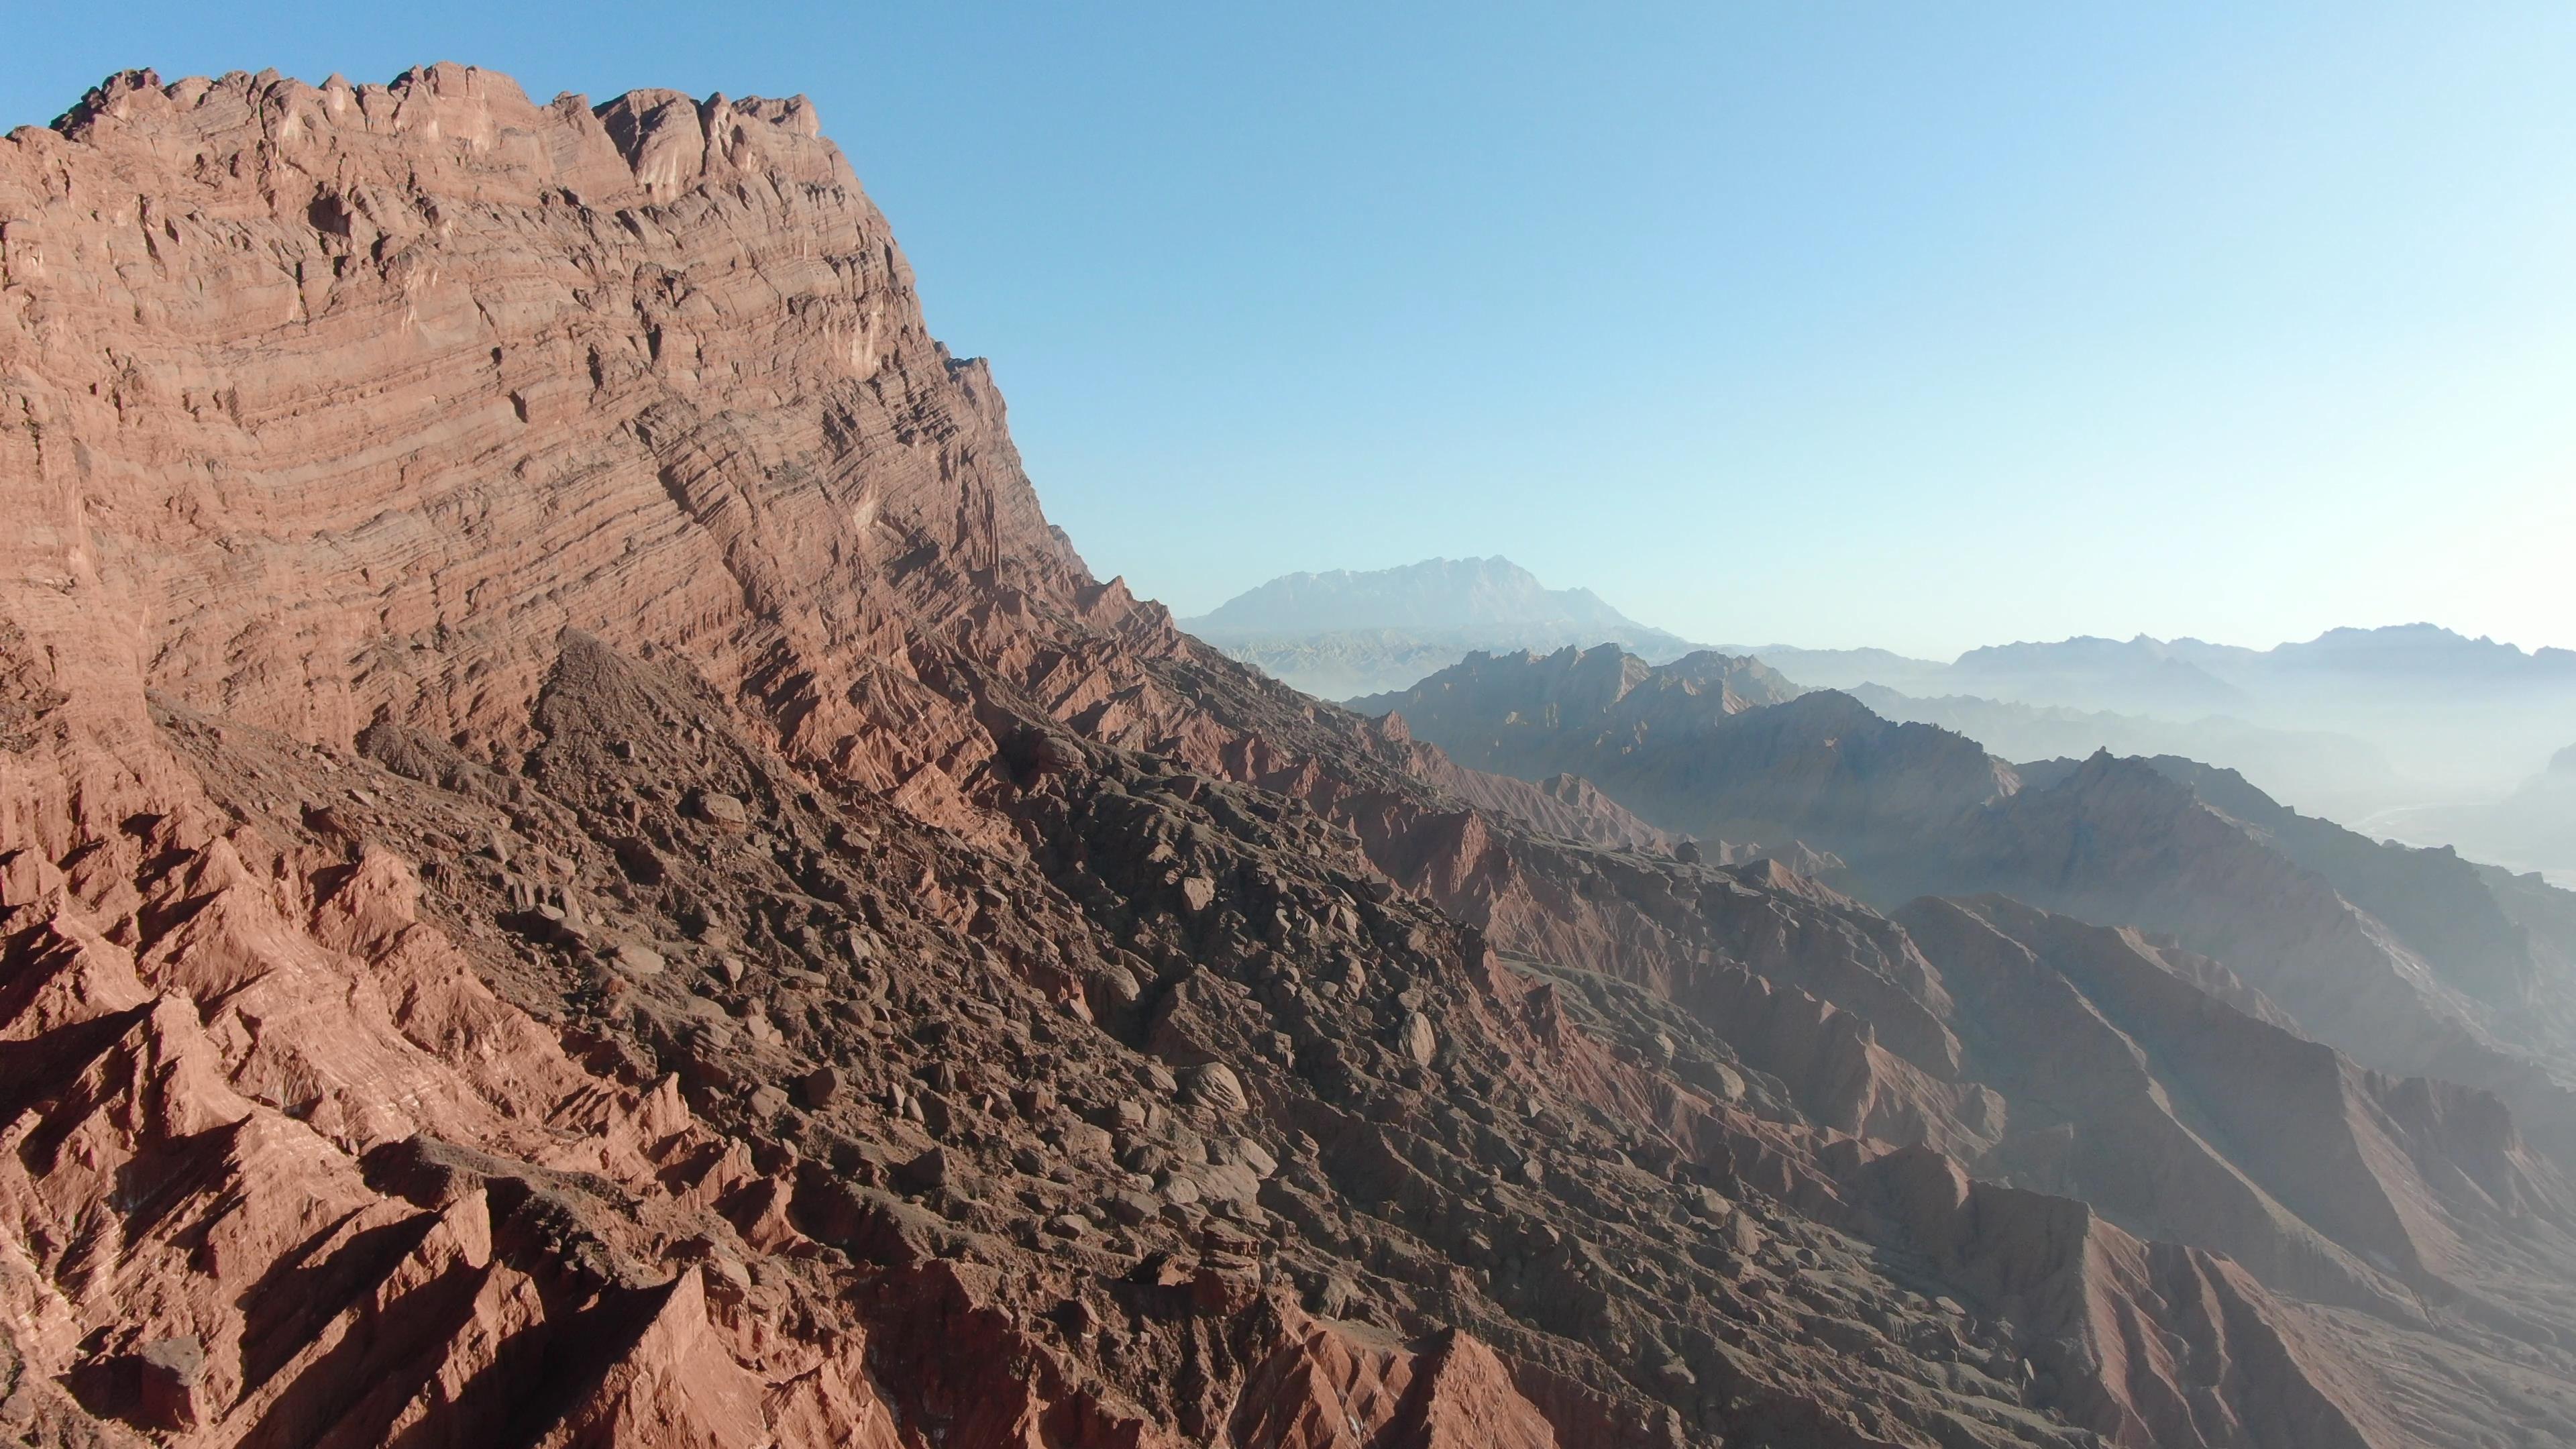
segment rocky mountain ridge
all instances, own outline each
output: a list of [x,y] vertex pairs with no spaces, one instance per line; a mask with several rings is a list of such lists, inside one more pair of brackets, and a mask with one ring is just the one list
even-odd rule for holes
[[[1848,695],[1820,691],[1761,708],[1710,702],[1643,727],[1603,728],[1598,690],[1565,683],[1556,664],[1526,658],[1472,661],[1401,694],[1370,700],[1471,766],[1526,778],[1571,771],[1665,830],[1747,839],[1797,839],[1838,856],[1863,897],[1892,907],[1917,895],[1997,892],[2103,923],[2175,932],[2191,948],[2226,960],[2289,1009],[2307,1032],[2382,1068],[2446,1076],[2505,1094],[2531,1131],[2576,1152],[2576,1028],[2566,979],[2542,966],[2540,955],[2456,854],[2391,847],[2280,807],[2238,776],[2188,762],[2093,758],[2010,766],[1949,731],[1880,719]],[[1631,659],[1621,678],[1645,682],[1661,672]]]
[[[2503,794],[2560,743],[2569,709],[2576,709],[2576,652],[2544,646],[2533,651],[2421,623],[2370,629],[2345,628],[2263,650],[2184,639],[2080,637],[1976,648],[1948,662],[1904,658],[1881,650],[1727,649],[1756,655],[1810,686],[1851,689],[1870,684],[1917,702],[1900,708],[1911,718],[1990,727],[1996,749],[2019,755],[2013,741],[2034,723],[2015,709],[2117,717],[2091,720],[2080,753],[2095,746],[2176,748],[2187,726],[2193,747],[2226,752],[2217,762],[2252,773],[2269,788],[2358,824],[2375,811],[2432,800],[2480,802]],[[2300,736],[2316,736],[2340,758],[2296,759]],[[1959,697],[1948,709],[1926,708]]]
[[1882,650],[1814,650],[1781,645],[1732,648],[1728,652],[1757,654],[1830,688],[1872,683],[1910,693],[1941,692],[1943,688],[2009,700],[2092,709],[2122,709],[2180,718],[2245,701],[2251,694],[2287,690],[2383,692],[2398,681],[2451,693],[2478,687],[2547,688],[2576,684],[2576,651],[2543,646],[2533,651],[2421,622],[2375,628],[2335,627],[2310,640],[2288,642],[2266,649],[2139,635],[2124,640],[2089,636],[1978,647],[1947,661],[1913,658]]
[[[1706,652],[1759,658],[1805,686],[1853,690],[1882,715],[1966,732],[2010,760],[2092,752],[2180,754],[2242,771],[2275,796],[2347,822],[2562,870],[2574,868],[2558,839],[2571,816],[2554,799],[2535,807],[2527,791],[2491,810],[2488,803],[2516,791],[2521,765],[2553,750],[2576,691],[2569,650],[2531,651],[2422,623],[2370,629],[2343,628],[2262,650],[2184,639],[2076,637],[1981,647],[1942,662],[1882,650],[1720,645]],[[1524,571],[1501,559],[1426,562],[1406,569],[1287,575],[1182,625],[1278,678],[1323,697],[1353,700],[1401,691],[1473,653],[1541,652],[1612,643],[1657,664],[1703,648],[1617,615],[1587,590],[1546,590]]]
[[1846,690],[1877,714],[1896,721],[1932,724],[1975,739],[1991,753],[2015,761],[2084,756],[2104,748],[2121,755],[2183,757],[2228,769],[2260,782],[2266,794],[2338,820],[2362,821],[2410,793],[2383,751],[2353,736],[2330,731],[2267,728],[2219,715],[2184,721],[2144,715],[2007,702],[1967,695],[1913,696],[1873,684],[1857,684]]
[[[989,371],[929,337],[900,251],[805,103],[650,92],[537,105],[495,73],[442,64],[379,85],[115,76],[61,121],[0,140],[0,592],[0,1423],[31,1444],[1033,1445],[2466,1446],[2576,1432],[2567,1183],[2494,1094],[2372,1071],[2300,1035],[2262,989],[2184,946],[1980,898],[1889,917],[1774,860],[1695,847],[1581,780],[1516,781],[1255,675],[1084,568],[1022,474]],[[1744,701],[1754,670],[1705,661],[1633,724]],[[1729,716],[1866,720],[1822,694]],[[1957,789],[2014,786],[1978,754]],[[1830,770],[1770,798],[1827,798]]]

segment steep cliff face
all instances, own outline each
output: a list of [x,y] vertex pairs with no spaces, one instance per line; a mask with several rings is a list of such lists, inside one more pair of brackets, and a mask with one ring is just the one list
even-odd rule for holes
[[[1483,778],[1417,741],[1253,677],[1087,571],[1037,509],[987,373],[930,340],[886,229],[803,103],[633,94],[536,106],[498,75],[440,65],[380,86],[116,77],[60,122],[0,148],[0,758],[0,1422],[32,1443],[715,1445],[2391,1445],[2557,1432],[2569,1377],[2549,1275],[2562,1197],[2485,1098],[2364,1081],[2341,1096],[2425,1175],[2454,1165],[2485,1195],[2442,1184],[2410,1220],[2309,1223],[2334,1254],[2407,1244],[2471,1309],[2322,1295],[2311,1279],[2136,1236],[2070,1199],[1971,1183],[1952,1158],[2012,1172],[2010,1105],[1939,966],[1903,926],[1774,862],[1690,851],[1584,789]],[[2337,1328],[2421,1366],[2390,1394],[2345,1356]],[[2063,950],[1974,939],[1986,981]],[[2484,1288],[2508,1252],[2545,1281],[2514,1301]],[[2124,1122],[2073,1089],[2045,1098],[2089,1124]]]
[[951,727],[891,745],[876,721],[938,714],[900,658],[905,591],[973,578],[986,608],[1081,608],[1089,582],[1022,477],[983,366],[951,359],[927,334],[894,240],[805,104],[637,92],[594,111],[575,96],[538,108],[502,76],[440,65],[383,88],[236,77],[217,83],[115,78],[50,131],[22,127],[1,157],[11,415],[1,453],[23,521],[6,544],[29,646],[78,671],[58,681],[83,714],[139,708],[136,685],[186,705],[343,747],[380,711],[434,733],[514,738],[562,627],[600,630],[685,651],[723,687],[755,693],[787,724],[791,745],[880,790],[906,785],[962,742]]

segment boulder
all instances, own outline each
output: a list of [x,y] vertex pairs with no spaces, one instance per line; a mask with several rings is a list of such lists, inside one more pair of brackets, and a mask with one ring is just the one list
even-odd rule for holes
[[1427,1068],[1433,1063],[1437,1052],[1438,1040],[1436,1031],[1427,1015],[1417,1011],[1408,1014],[1399,1030],[1399,1045],[1406,1055],[1419,1066]]
[[750,816],[748,805],[738,797],[724,793],[700,790],[692,792],[686,801],[689,812],[697,818],[721,829],[736,830],[747,828]]
[[205,1371],[206,1355],[202,1341],[194,1335],[164,1338],[148,1344],[136,1358],[140,1377],[140,1408],[143,1421],[155,1427],[178,1432],[193,1428],[199,1423],[198,1385]]
[[1237,1075],[1224,1064],[1211,1062],[1190,1069],[1184,1091],[1186,1100],[1228,1117],[1239,1115],[1250,1109],[1249,1098]]
[[969,1196],[964,1190],[968,1176],[963,1165],[951,1150],[943,1146],[934,1146],[900,1165],[896,1170],[898,1184],[910,1190],[933,1194],[954,1191]]

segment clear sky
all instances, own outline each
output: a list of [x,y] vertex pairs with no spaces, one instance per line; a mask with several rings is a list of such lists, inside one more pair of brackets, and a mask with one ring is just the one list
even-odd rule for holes
[[2412,4],[1208,4],[279,5],[14,6],[0,79],[0,123],[48,120],[109,69],[152,64],[169,77],[237,68],[371,80],[441,57],[508,70],[537,98],[649,86],[811,96],[907,247],[936,334],[992,359],[1041,496],[1095,566],[1191,614],[1275,573],[1503,552],[1557,585],[1588,584],[1637,617],[1710,642],[1879,645],[1933,655],[2000,640],[2146,631],[2263,645],[2338,625],[2430,620],[2524,644],[2576,646],[2576,4]]

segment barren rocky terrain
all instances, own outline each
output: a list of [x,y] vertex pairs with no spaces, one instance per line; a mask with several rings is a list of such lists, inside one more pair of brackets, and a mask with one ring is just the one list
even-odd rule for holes
[[[2576,1438],[2576,1200],[2546,1047],[2504,1031],[2507,989],[2547,1004],[2570,964],[2555,946],[2441,970],[2285,821],[2255,832],[2170,774],[2087,761],[2045,792],[1937,731],[1881,737],[1843,695],[1767,702],[1760,667],[1686,661],[1648,708],[1614,650],[1584,752],[1530,735],[1531,772],[1266,681],[1086,569],[1021,472],[991,373],[931,339],[893,237],[804,102],[639,93],[536,104],[497,74],[441,64],[378,85],[118,76],[0,150],[0,1245],[0,1427],[38,1445],[2283,1446],[2540,1445]],[[1908,841],[2043,841],[2072,863],[1885,900]],[[1763,724],[1764,759],[1705,776],[1658,753],[1700,710]],[[2493,896],[2526,942],[2556,941],[2556,896],[2508,877]],[[1703,777],[1739,784],[1773,837],[1702,829]],[[2175,919],[2103,919],[2109,878]],[[2023,818],[1989,803],[2063,792],[2067,806]]]

